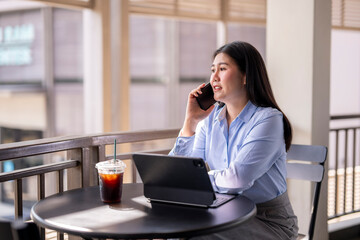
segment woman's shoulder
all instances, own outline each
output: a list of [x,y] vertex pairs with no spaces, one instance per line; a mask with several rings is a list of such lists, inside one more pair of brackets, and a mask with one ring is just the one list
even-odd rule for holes
[[269,133],[270,132],[275,133],[277,137],[278,136],[283,136],[282,132],[283,130],[283,115],[278,109],[270,107],[257,107],[253,115],[250,120],[247,124],[250,131],[256,127],[260,127],[264,128],[259,132],[265,132]]
[[254,113],[253,117],[254,119],[261,120],[274,117],[278,117],[282,119],[283,114],[277,109],[272,107],[257,107]]

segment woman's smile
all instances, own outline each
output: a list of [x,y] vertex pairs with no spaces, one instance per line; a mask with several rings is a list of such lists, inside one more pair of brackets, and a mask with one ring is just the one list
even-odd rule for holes
[[216,92],[221,90],[222,89],[221,86],[217,85],[213,85],[213,91]]

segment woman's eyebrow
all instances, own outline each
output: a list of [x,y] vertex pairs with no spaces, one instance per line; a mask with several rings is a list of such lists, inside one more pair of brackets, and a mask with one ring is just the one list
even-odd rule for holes
[[[216,65],[230,65],[228,63],[224,62],[221,62],[217,64]],[[212,64],[211,67],[214,67],[215,65],[215,64]]]

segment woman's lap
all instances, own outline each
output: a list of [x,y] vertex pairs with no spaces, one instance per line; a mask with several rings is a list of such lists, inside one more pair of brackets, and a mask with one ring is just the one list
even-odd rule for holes
[[293,212],[287,193],[284,194],[275,199],[265,203],[257,205],[257,213],[255,217],[237,227],[221,232],[208,235],[191,238],[191,240],[228,240],[232,239],[243,240],[259,239],[263,240],[296,239],[298,230],[297,223],[297,219]]

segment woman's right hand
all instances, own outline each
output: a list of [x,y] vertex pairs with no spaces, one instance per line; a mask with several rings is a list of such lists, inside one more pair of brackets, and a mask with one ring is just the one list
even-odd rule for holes
[[195,134],[195,132],[197,125],[200,121],[204,119],[210,114],[214,107],[214,105],[213,105],[208,109],[206,111],[202,110],[197,102],[196,97],[200,95],[202,93],[201,90],[205,85],[205,83],[204,83],[200,85],[195,89],[194,89],[189,93],[186,111],[185,119],[183,127],[181,131],[180,136],[191,136]]

